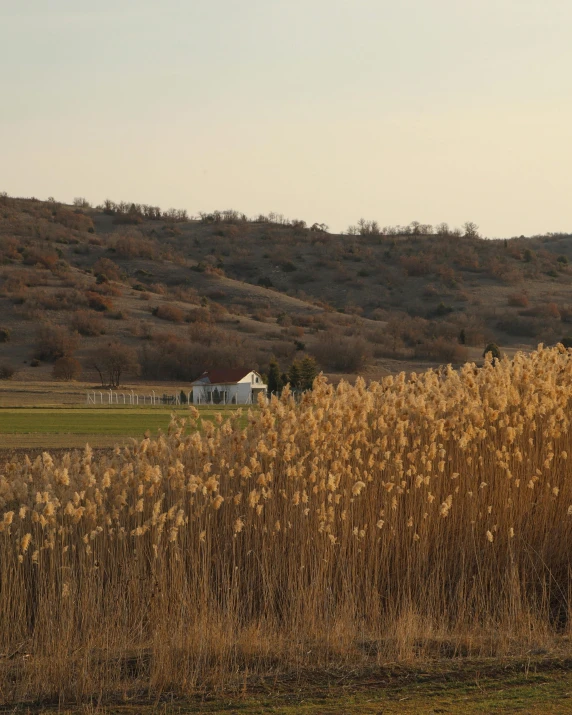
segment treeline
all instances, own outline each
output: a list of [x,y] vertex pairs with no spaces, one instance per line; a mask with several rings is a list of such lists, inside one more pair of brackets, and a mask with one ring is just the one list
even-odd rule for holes
[[[430,236],[462,238],[482,238],[477,224],[470,221],[465,222],[461,227],[451,227],[446,221],[435,225],[413,221],[407,225],[398,225],[381,227],[377,221],[360,218],[357,224],[348,226],[345,234],[355,236],[387,236],[398,237],[421,236]],[[571,238],[572,234],[565,232],[548,232],[540,234],[536,234],[530,237],[535,239],[546,238]],[[523,239],[525,236],[513,237]]]
[[[144,204],[125,202],[116,203],[106,198],[102,205],[95,207],[104,213],[115,217],[115,223],[137,224],[145,220],[152,221],[185,222],[189,221],[189,217],[186,209],[177,209],[171,208],[164,212],[160,207]],[[78,201],[86,201],[82,199],[75,199],[74,204]]]
[[296,229],[306,229],[323,233],[328,231],[328,226],[324,223],[315,223],[309,226],[305,221],[298,219],[288,219],[284,215],[273,212],[266,214],[259,214],[253,217],[249,217],[244,213],[231,209],[221,211],[214,211],[209,213],[203,212],[199,212],[199,219],[201,223],[208,224],[219,224],[224,223],[231,224],[254,223],[260,223],[293,228]]
[[445,221],[435,226],[414,221],[404,227],[400,225],[380,227],[377,221],[373,220],[369,221],[362,218],[354,225],[350,225],[346,232],[349,235],[374,236],[423,236],[430,235],[475,238],[480,238],[477,224],[469,221],[464,223],[461,228],[451,228]]
[[281,372],[280,366],[276,358],[270,361],[268,374],[265,376],[269,396],[273,394],[280,395],[284,387],[288,384],[293,392],[304,392],[312,389],[313,383],[318,374],[318,369],[316,361],[312,356],[306,356],[299,360],[293,360],[286,372]]

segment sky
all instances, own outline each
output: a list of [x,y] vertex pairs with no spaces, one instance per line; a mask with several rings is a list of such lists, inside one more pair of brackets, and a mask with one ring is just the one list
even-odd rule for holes
[[96,204],[108,198],[186,209],[191,213],[233,208],[251,215],[272,211],[342,231],[362,217],[383,225],[475,221],[485,236],[498,237],[572,230],[572,5],[567,0],[131,0],[0,0],[0,190],[14,196],[52,197],[67,202],[81,195]]

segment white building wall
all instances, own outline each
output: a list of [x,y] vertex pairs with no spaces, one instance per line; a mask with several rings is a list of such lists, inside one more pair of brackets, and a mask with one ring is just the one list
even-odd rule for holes
[[262,389],[263,385],[261,377],[255,371],[251,371],[241,379],[238,383],[228,384],[212,384],[208,383],[204,384],[193,385],[192,390],[193,402],[196,404],[211,404],[211,392],[216,388],[221,392],[226,392],[226,404],[231,404],[234,398],[236,404],[250,404],[256,402],[257,394],[253,398],[252,389],[253,385]]
[[251,383],[239,383],[231,385],[196,385],[192,386],[193,404],[211,404],[211,393],[216,387],[220,392],[226,392],[226,403],[230,405],[235,397],[235,404],[249,404],[251,401]]

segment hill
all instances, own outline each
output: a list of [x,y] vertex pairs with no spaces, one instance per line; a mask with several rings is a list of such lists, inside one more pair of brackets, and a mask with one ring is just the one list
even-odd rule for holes
[[156,207],[108,202],[95,209],[81,199],[73,207],[52,200],[20,199],[2,195],[0,201],[0,358],[5,377],[14,371],[14,379],[49,379],[55,360],[63,355],[79,360],[85,378],[97,379],[94,356],[119,343],[128,352],[126,366],[147,380],[192,381],[205,367],[255,367],[265,373],[273,356],[284,371],[293,360],[310,353],[330,377],[363,375],[372,379],[401,369],[420,370],[428,366],[479,358],[486,343],[493,340],[508,351],[557,341],[572,332],[572,287],[572,234],[558,234],[491,241],[480,237],[471,223],[462,232],[419,225],[380,229],[375,222],[362,221],[343,235],[330,234],[324,225],[308,225],[273,215],[250,219],[232,210],[189,218],[185,211],[162,211]]

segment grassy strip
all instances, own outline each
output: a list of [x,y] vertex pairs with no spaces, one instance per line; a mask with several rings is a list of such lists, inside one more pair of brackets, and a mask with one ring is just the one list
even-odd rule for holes
[[[119,703],[88,710],[92,714],[125,715],[163,713],[167,715],[231,713],[290,715],[411,715],[425,713],[446,713],[454,715],[470,715],[496,713],[572,713],[572,674],[565,663],[556,663],[537,669],[533,663],[521,663],[516,667],[493,661],[486,664],[467,663],[457,667],[443,666],[443,672],[438,672],[439,664],[429,665],[427,672],[412,669],[380,672],[379,677],[353,678],[351,672],[345,677],[322,675],[306,682],[290,684],[268,682],[266,689],[259,688],[260,692],[239,697],[212,696],[199,699],[179,700],[161,699],[152,705],[143,703]],[[53,713],[85,713],[86,709],[47,708],[39,706],[31,709],[22,708],[15,711],[35,715]]]
[[[110,408],[16,408],[0,409],[0,449],[44,447],[82,447],[87,442],[93,446],[112,446],[122,438],[132,437],[141,438],[148,431],[153,435],[168,428],[173,412],[183,417],[190,415],[188,409],[174,409],[166,407],[133,408],[114,407]],[[200,408],[200,419],[213,421],[217,413],[229,417],[236,408],[230,407],[222,408]],[[246,412],[241,418],[241,424],[246,424]]]

